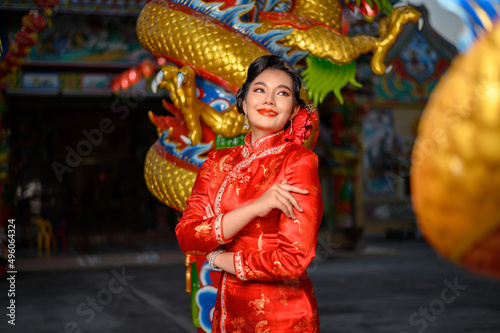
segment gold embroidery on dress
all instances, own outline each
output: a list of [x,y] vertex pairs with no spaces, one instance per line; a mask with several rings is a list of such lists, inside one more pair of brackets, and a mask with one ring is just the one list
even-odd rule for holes
[[[245,262],[246,266],[245,269],[246,275],[248,278],[249,279],[268,279],[270,276],[264,272],[262,271],[251,270],[249,267],[248,262]],[[252,255],[258,258],[260,257],[260,253],[256,252],[258,253],[253,253]]]
[[316,155],[311,155],[311,157],[313,165],[315,168],[316,170],[319,166],[319,161]]
[[298,279],[293,279],[291,280],[284,280],[282,284],[281,282],[279,285],[279,291],[283,297],[281,301],[286,307],[288,304],[288,297],[292,296],[293,297],[297,297],[300,293],[300,280]]
[[317,326],[315,318],[309,318],[307,319],[302,319],[295,325],[293,327],[297,333],[316,332],[317,332]]
[[262,164],[263,170],[264,168],[263,174],[264,180],[260,183],[255,186],[256,190],[262,190],[264,191],[268,189],[273,183],[275,179],[282,161],[281,161],[284,157],[283,155],[279,155],[279,156],[271,161],[269,168],[265,168]]
[[246,321],[244,317],[240,316],[231,321],[231,325],[232,324],[235,331],[233,332],[238,333],[242,333],[245,331],[241,330],[245,327]]
[[270,331],[270,328],[264,329],[264,326],[268,324],[268,321],[266,320],[264,320],[258,323],[257,324],[255,328],[255,333],[266,333]]
[[290,277],[290,279],[293,275],[293,273],[286,269],[279,261],[275,261],[274,264],[273,273],[278,276]]
[[258,247],[259,251],[261,251],[263,246],[267,245],[267,244],[263,239],[264,234],[260,234],[260,235],[258,239]]
[[265,314],[264,308],[265,306],[265,302],[270,303],[270,300],[263,294],[261,294],[261,298],[255,299],[254,301],[250,301],[248,304],[249,306],[255,308],[253,309],[257,311],[257,315],[261,314]]
[[195,227],[196,232],[195,237],[198,238],[205,238],[206,240],[211,238],[211,225],[209,221],[210,220],[204,220],[201,224]]
[[279,286],[279,291],[283,297],[281,300],[281,302],[282,302],[284,306],[288,306],[287,298],[287,294],[285,288],[286,287],[281,284]]
[[205,254],[205,252],[199,251],[191,251],[187,252],[187,254],[195,256],[201,255]]
[[[226,179],[227,179],[230,185],[229,184],[229,189],[233,189],[234,186],[234,188],[236,196],[239,196],[239,192],[241,188],[239,185],[247,183],[250,181],[250,176],[245,174],[244,174],[242,170],[238,168],[233,169],[235,170],[229,172]],[[251,171],[249,168],[246,172]]]
[[301,223],[300,221],[296,219],[296,220],[293,221],[293,223],[297,223],[299,226],[299,233],[302,234],[303,232],[301,227]]
[[229,171],[230,167],[230,166],[226,161],[227,159],[231,160],[229,161],[230,163],[233,159],[230,155],[226,155],[222,157],[219,162],[219,171]]
[[315,197],[319,196],[318,195],[319,189],[317,186],[310,186],[308,189],[310,195],[314,196]]
[[227,292],[232,295],[235,295],[236,293],[236,289],[234,285],[234,284],[231,283],[227,285]]
[[210,179],[210,170],[208,168],[205,168],[201,169],[199,173],[200,177],[206,179]]
[[[214,163],[213,168],[213,177],[211,177],[210,182],[210,186],[211,188],[215,188],[220,182],[226,173],[232,170],[232,167],[230,163],[230,162],[234,161],[232,157],[228,155],[222,157],[220,161],[218,163]],[[225,161],[228,160],[228,162]]]
[[268,279],[270,276],[265,273],[261,271],[251,271],[248,269],[246,269],[247,275],[249,278],[254,279]]

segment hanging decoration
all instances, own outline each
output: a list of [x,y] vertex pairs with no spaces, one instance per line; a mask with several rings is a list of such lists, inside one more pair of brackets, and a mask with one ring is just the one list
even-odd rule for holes
[[0,82],[3,81],[8,74],[18,69],[21,65],[25,63],[25,59],[31,51],[31,49],[37,42],[39,33],[45,29],[47,24],[51,25],[50,18],[54,8],[58,6],[60,0],[33,0],[34,4],[43,12],[41,13],[36,10],[31,11],[23,17],[21,22],[22,27],[15,35],[14,39],[11,43],[8,50],[0,64]]
[[500,181],[500,85],[498,79],[500,75],[500,0],[488,1],[457,1],[446,1],[447,8],[453,8],[464,21],[465,31],[462,35],[471,38],[463,41],[462,54],[456,57],[445,75],[436,86],[423,113],[412,155],[411,182],[412,200],[420,229],[425,237],[443,257],[478,274],[500,278]]
[[144,60],[136,67],[131,68],[114,78],[110,83],[111,88],[112,92],[116,94],[120,91],[125,90],[132,86],[136,84],[143,78],[147,78],[151,76],[156,72],[158,68],[158,64],[164,64],[164,59],[158,59],[156,64],[150,60]]

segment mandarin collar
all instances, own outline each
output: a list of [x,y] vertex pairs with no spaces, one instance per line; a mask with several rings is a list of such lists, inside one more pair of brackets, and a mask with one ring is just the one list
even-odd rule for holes
[[269,134],[261,138],[256,141],[253,148],[251,144],[251,133],[248,133],[245,137],[245,146],[248,150],[250,154],[254,153],[258,153],[263,151],[267,149],[275,147],[285,142],[284,131],[285,130],[281,130],[281,131]]

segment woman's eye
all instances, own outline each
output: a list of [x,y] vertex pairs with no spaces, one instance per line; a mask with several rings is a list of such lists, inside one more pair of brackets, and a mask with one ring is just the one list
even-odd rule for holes
[[289,93],[285,91],[282,91],[277,94],[284,96],[289,96]]
[[258,88],[254,89],[254,92],[263,92],[263,89],[261,88]]

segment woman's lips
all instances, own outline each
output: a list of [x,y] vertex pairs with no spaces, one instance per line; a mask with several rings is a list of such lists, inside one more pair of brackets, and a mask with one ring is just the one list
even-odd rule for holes
[[270,117],[274,117],[278,115],[278,113],[271,109],[263,108],[257,110],[259,114]]

